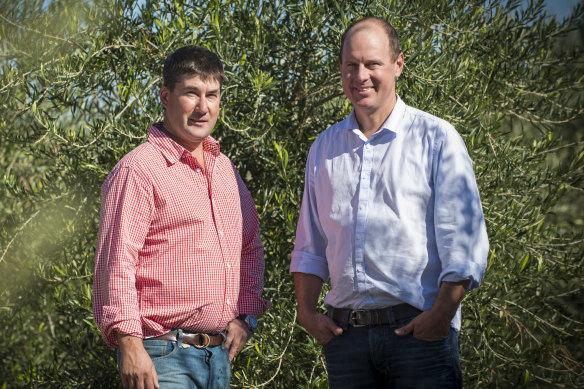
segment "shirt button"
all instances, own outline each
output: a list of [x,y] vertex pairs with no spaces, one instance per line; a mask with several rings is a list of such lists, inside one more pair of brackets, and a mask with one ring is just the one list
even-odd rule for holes
[[221,230],[219,230],[219,235],[222,236],[223,236],[223,231]]
[[226,305],[230,305],[230,301],[228,298],[226,301]]
[[231,269],[231,265],[229,264],[227,264],[227,269]]
[[202,172],[201,171],[201,169],[199,168],[197,168],[194,170],[198,173]]

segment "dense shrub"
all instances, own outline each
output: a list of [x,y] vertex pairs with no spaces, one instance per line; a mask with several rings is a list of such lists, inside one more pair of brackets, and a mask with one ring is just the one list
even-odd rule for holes
[[91,313],[91,290],[101,182],[119,158],[145,139],[149,124],[163,117],[157,95],[165,55],[185,44],[203,44],[220,55],[227,69],[220,119],[213,135],[221,142],[222,151],[234,160],[258,204],[266,253],[266,296],[274,302],[253,339],[233,365],[234,387],[315,388],[328,387],[321,349],[296,322],[294,293],[288,267],[303,184],[304,165],[309,146],[318,133],[351,111],[341,92],[337,58],[340,34],[351,20],[368,14],[386,17],[399,31],[407,65],[397,88],[406,103],[451,121],[462,135],[473,159],[492,245],[484,285],[464,300],[461,339],[465,387],[555,386],[584,387],[583,348],[583,181],[584,151],[582,141],[582,46],[563,44],[569,35],[582,30],[582,7],[576,9],[572,18],[561,22],[545,17],[541,1],[519,9],[519,1],[460,2],[456,1],[273,1],[251,0],[175,2],[144,1],[0,0],[0,164],[2,173],[0,199],[0,386],[55,387],[119,387],[115,351],[104,346]]

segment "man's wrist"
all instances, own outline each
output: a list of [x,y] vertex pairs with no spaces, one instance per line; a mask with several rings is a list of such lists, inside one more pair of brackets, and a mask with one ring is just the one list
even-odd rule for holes
[[257,328],[258,324],[257,318],[256,317],[252,315],[243,314],[238,316],[237,315],[237,319],[243,322],[246,326],[251,332],[253,334]]
[[143,349],[143,339],[130,334],[125,334],[116,332],[116,336],[119,348],[121,353],[131,352],[137,349]]

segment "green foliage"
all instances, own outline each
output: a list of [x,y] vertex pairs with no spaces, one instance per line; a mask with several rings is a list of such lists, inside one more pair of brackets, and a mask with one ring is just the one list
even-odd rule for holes
[[341,91],[337,60],[340,34],[352,19],[371,14],[385,17],[399,30],[407,64],[397,91],[408,104],[450,120],[464,137],[475,166],[492,246],[484,285],[464,299],[461,341],[465,387],[584,387],[582,289],[584,152],[581,133],[583,88],[582,45],[565,46],[561,41],[582,26],[582,6],[563,23],[544,17],[541,1],[520,9],[520,1],[458,2],[439,0],[431,2],[369,1],[275,1],[247,0],[182,2],[132,1],[0,0],[0,164],[3,174],[0,184],[0,385],[50,388],[119,386],[114,350],[106,348],[92,319],[91,290],[101,182],[119,158],[144,140],[150,123],[163,118],[158,98],[163,60],[168,53],[185,44],[201,44],[221,55],[229,78],[224,87],[220,119],[213,135],[221,142],[222,151],[233,159],[254,197],[259,210],[266,253],[266,295],[274,305],[260,321],[259,332],[233,364],[233,387],[326,388],[327,378],[321,349],[296,322],[294,291],[288,268],[304,180],[304,165],[309,146],[318,133],[351,111]]

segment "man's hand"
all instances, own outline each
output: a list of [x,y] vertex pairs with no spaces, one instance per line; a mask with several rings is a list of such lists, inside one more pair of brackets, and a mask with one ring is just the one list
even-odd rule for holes
[[298,310],[298,321],[319,343],[323,345],[327,343],[335,336],[341,335],[343,331],[331,318],[317,312],[316,306],[323,282],[319,277],[311,274],[295,272],[293,275],[294,279],[296,295],[298,303],[297,312]]
[[246,323],[239,319],[235,319],[228,323],[226,331],[226,338],[224,347],[229,350],[229,360],[232,361],[241,351],[245,345],[247,341],[252,335],[252,331],[248,328]]
[[341,335],[343,331],[331,318],[315,311],[300,313],[299,310],[298,321],[308,332],[312,336],[317,340],[319,344],[323,345],[329,342],[333,337]]
[[438,295],[431,309],[422,313],[413,319],[410,323],[403,327],[396,329],[395,334],[403,336],[412,333],[415,338],[425,341],[437,341],[445,339],[450,329],[450,323],[456,312],[469,284],[469,280],[465,280],[457,282],[442,282],[440,288]]
[[123,387],[129,389],[159,389],[158,379],[154,365],[150,357],[143,346],[142,339],[129,335],[116,333],[120,350],[120,371]]
[[402,336],[412,333],[414,337],[420,340],[432,342],[433,341],[439,341],[445,339],[450,329],[450,323],[451,319],[447,318],[442,315],[435,313],[431,311],[426,311],[415,317],[410,323],[403,327],[396,329],[395,333]]

